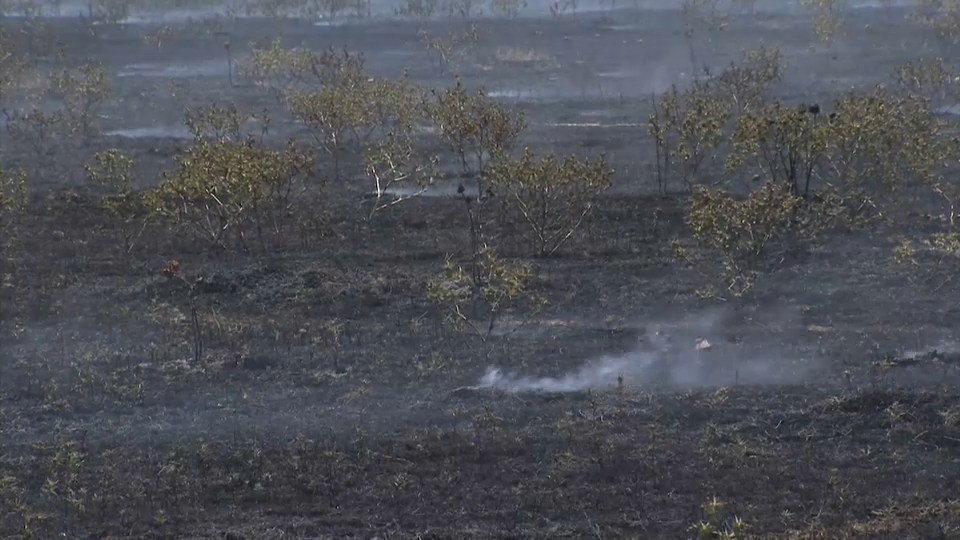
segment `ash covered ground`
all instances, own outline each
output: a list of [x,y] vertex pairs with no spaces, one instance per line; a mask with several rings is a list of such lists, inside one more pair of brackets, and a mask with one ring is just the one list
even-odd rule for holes
[[[516,17],[415,21],[392,17],[393,6],[374,6],[369,16],[319,23],[306,20],[221,17],[216,30],[202,30],[200,10],[134,14],[117,24],[83,25],[73,14],[46,18],[43,39],[60,41],[66,66],[95,58],[107,69],[113,96],[99,112],[99,134],[82,144],[58,143],[42,160],[5,133],[0,138],[2,164],[30,170],[30,201],[9,254],[0,350],[0,536],[54,538],[695,538],[694,525],[711,520],[716,531],[747,525],[737,538],[960,538],[960,423],[956,293],[930,284],[923,269],[890,264],[894,235],[923,232],[919,220],[876,231],[828,234],[802,258],[761,279],[748,299],[723,302],[698,297],[703,276],[677,263],[670,240],[684,233],[684,198],[657,194],[654,144],[645,127],[654,95],[693,80],[691,58],[717,72],[760,44],[780,47],[786,68],[775,94],[786,103],[828,103],[840,93],[880,83],[903,62],[949,55],[953,45],[922,32],[895,4],[848,6],[833,44],[817,42],[808,11],[780,6],[730,10],[722,28],[686,35],[679,5],[580,5],[551,17],[548,5],[529,5]],[[270,95],[236,72],[236,66],[273,39],[315,50],[344,47],[363,53],[372,77],[408,75],[427,87],[448,86],[455,71],[470,88],[484,85],[493,98],[525,109],[529,125],[520,139],[537,150],[607,157],[615,179],[581,229],[556,256],[533,260],[545,307],[535,315],[507,314],[484,341],[450,328],[424,289],[449,257],[470,249],[455,185],[442,185],[366,219],[369,183],[358,170],[323,188],[324,233],[273,253],[211,253],[192,241],[151,227],[130,254],[118,255],[97,190],[82,167],[100,149],[115,148],[136,160],[135,187],[150,189],[190,140],[183,109],[219,102],[254,112],[278,106]],[[438,36],[473,26],[478,40],[447,64],[425,47],[417,32]],[[172,259],[197,286],[194,304],[203,342],[202,360],[196,361],[188,292],[160,271]],[[276,112],[266,139],[306,138],[304,127]],[[1,24],[26,41],[28,23],[13,16]],[[173,32],[159,47],[143,39],[166,28]],[[724,503],[714,516],[706,502]]]

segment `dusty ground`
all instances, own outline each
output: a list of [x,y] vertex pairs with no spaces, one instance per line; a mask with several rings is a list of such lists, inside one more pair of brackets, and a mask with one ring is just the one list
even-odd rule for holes
[[[85,538],[687,538],[713,496],[725,503],[719,517],[730,527],[739,516],[757,538],[960,538],[958,355],[950,349],[959,315],[955,304],[909,269],[890,266],[890,231],[832,236],[800,260],[765,280],[748,303],[712,303],[695,297],[701,277],[677,265],[668,241],[682,232],[682,200],[653,197],[652,148],[644,129],[651,94],[689,79],[690,54],[674,11],[579,12],[576,17],[479,21],[480,43],[458,65],[466,81],[525,108],[531,123],[524,142],[560,152],[606,153],[617,170],[616,187],[599,205],[584,234],[555,258],[538,260],[537,291],[549,300],[544,312],[522,326],[510,320],[486,344],[443,327],[438,310],[424,298],[424,282],[467,243],[462,209],[445,197],[421,197],[368,221],[357,217],[365,185],[358,181],[330,188],[323,202],[329,221],[324,233],[275,254],[210,256],[200,247],[153,228],[130,257],[118,257],[81,166],[96,150],[115,146],[137,160],[140,186],[151,186],[184,140],[182,107],[229,101],[252,111],[271,102],[242,78],[229,79],[223,36],[181,34],[158,50],[141,43],[150,23],[103,27],[94,34],[62,20],[56,30],[69,62],[94,57],[110,67],[116,98],[103,112],[103,135],[86,148],[64,143],[44,164],[2,138],[3,162],[35,169],[31,210],[20,224],[12,289],[6,290],[0,369],[0,475],[4,498],[0,537]],[[823,102],[854,85],[872,85],[904,61],[943,53],[892,7],[851,11],[842,37],[831,48],[812,44],[808,21],[793,13],[734,16],[723,31],[697,37],[697,61],[718,69],[761,42],[782,47],[788,74],[778,93],[790,101]],[[242,59],[251,43],[282,36],[285,45],[344,46],[365,52],[371,73],[396,75],[404,68],[425,85],[450,81],[416,39],[417,24],[393,21],[335,26],[242,20],[226,27],[235,59]],[[194,362],[186,286],[160,275],[166,260],[179,259],[185,275],[206,280],[197,303],[205,349],[201,363]],[[497,51],[506,47],[537,51],[540,62],[510,63]],[[278,117],[271,136],[298,134],[298,128]],[[714,344],[708,352],[693,351],[700,338]]]

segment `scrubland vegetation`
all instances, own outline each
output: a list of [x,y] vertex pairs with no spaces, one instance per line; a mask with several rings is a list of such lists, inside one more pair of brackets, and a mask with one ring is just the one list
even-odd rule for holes
[[[260,17],[277,29],[293,20],[330,23],[374,18],[369,0],[231,0],[225,14],[134,28],[129,19],[145,4],[97,0],[75,17],[56,4],[0,1],[0,344],[0,538],[515,538],[959,538],[957,353],[917,351],[930,343],[879,344],[915,309],[954,329],[953,280],[957,268],[960,141],[960,66],[926,49],[867,87],[837,89],[829,101],[782,97],[789,61],[776,43],[759,43],[719,70],[701,68],[701,56],[753,3],[686,2],[676,14],[687,78],[633,103],[629,142],[606,140],[576,153],[542,140],[543,116],[476,83],[469,70],[555,70],[560,52],[484,43],[485,15],[520,26],[526,3],[509,0],[409,0],[393,9],[420,61],[444,81],[374,72],[364,51],[343,45],[293,46],[281,35],[239,37],[242,17]],[[473,386],[490,365],[555,377],[588,360],[619,355],[629,359],[658,333],[633,319],[667,320],[667,313],[721,306],[738,318],[725,343],[680,343],[692,353],[783,333],[762,306],[796,307],[800,341],[816,342],[817,374],[794,374],[775,384],[738,384],[748,368],[721,362],[682,381],[673,376],[688,364],[625,369],[571,393],[513,393]],[[224,81],[130,89],[140,81],[110,71],[110,59],[72,52],[139,46],[144,57],[179,47],[220,47],[229,72]],[[136,140],[106,133],[103,124],[152,106],[150,95],[179,100],[186,136]],[[834,2],[804,2],[811,54],[826,55],[858,15]],[[950,51],[960,22],[951,2],[918,2],[902,22]],[[566,32],[600,18],[569,1],[549,6],[549,17]],[[639,175],[623,173],[605,149],[607,142],[638,162],[651,157]],[[838,304],[793,299],[785,292],[832,288]],[[786,336],[765,342],[765,361],[786,365]],[[832,270],[856,258],[861,242],[873,258],[855,269]],[[883,310],[867,323],[844,316],[850,305],[867,312]],[[171,1],[148,6],[159,11],[212,7]],[[917,290],[942,303],[909,308]],[[901,384],[907,370],[936,382]]]

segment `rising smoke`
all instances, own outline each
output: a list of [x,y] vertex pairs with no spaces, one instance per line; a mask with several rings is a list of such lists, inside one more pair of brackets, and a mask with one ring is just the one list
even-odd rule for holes
[[755,385],[793,384],[811,379],[817,364],[812,354],[802,354],[803,348],[787,345],[785,339],[793,314],[779,312],[773,317],[767,316],[750,328],[750,322],[737,324],[742,339],[731,340],[729,312],[716,310],[694,316],[687,316],[678,321],[648,325],[636,348],[627,354],[601,357],[587,362],[574,371],[555,377],[534,377],[505,372],[497,367],[490,367],[473,389],[493,389],[508,392],[573,392],[614,388],[622,382],[625,386],[670,389],[688,389],[742,384]]

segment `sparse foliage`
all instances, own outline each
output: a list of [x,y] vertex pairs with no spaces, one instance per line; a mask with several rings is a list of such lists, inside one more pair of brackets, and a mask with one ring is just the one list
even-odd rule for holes
[[207,106],[201,106],[194,109],[187,109],[185,113],[184,122],[193,136],[198,141],[206,139],[218,141],[228,140],[233,141],[241,141],[244,137],[243,127],[244,118],[234,104],[222,105],[214,103]]
[[27,110],[23,110],[10,112],[4,111],[7,120],[6,127],[12,141],[27,145],[33,151],[37,166],[42,169],[46,164],[47,156],[51,149],[57,133],[64,124],[64,116],[61,110],[48,112],[36,105]]
[[915,9],[913,15],[913,19],[926,27],[938,37],[951,44],[956,43],[960,35],[960,0],[915,0]]
[[[656,112],[648,122],[649,131],[654,136],[660,158],[663,162],[662,171],[667,175],[676,175],[690,188],[700,180],[701,167],[706,160],[717,161],[720,157],[715,153],[724,141],[724,128],[731,115],[731,106],[706,82],[694,82],[689,89],[682,91],[674,86],[660,97]],[[665,178],[662,183],[665,187],[669,184]]]
[[725,540],[739,540],[746,537],[747,524],[740,518],[735,516],[731,519],[725,517],[722,511],[725,504],[715,497],[702,505],[703,517],[696,523],[690,527],[690,531],[696,534],[697,540],[705,540],[717,538]]
[[116,24],[121,22],[129,16],[130,4],[130,0],[88,0],[87,7],[87,24],[97,23]]
[[510,18],[516,18],[522,9],[526,8],[527,4],[526,0],[491,0],[491,7],[494,12]]
[[806,7],[812,11],[812,29],[816,37],[827,45],[831,44],[841,31],[843,21],[842,14],[843,0],[800,0],[800,4]]
[[491,193],[487,183],[488,169],[491,162],[510,155],[517,144],[521,132],[526,126],[526,120],[522,111],[515,111],[487,97],[484,88],[470,94],[458,77],[455,85],[442,91],[434,91],[430,111],[430,117],[438,128],[440,141],[458,158],[462,178],[471,178],[475,181],[476,195],[469,194],[461,183],[460,198],[464,202],[469,224],[471,252],[475,255],[475,273],[480,272],[480,253],[487,240],[485,233],[488,217],[486,209]]
[[810,239],[819,231],[816,213],[783,182],[768,181],[746,197],[739,197],[720,190],[697,186],[690,201],[687,221],[698,250],[707,251],[707,255],[692,252],[680,244],[675,245],[680,255],[699,266],[708,261],[719,261],[719,278],[722,284],[721,295],[741,296],[751,289],[759,275],[777,268],[789,252]]
[[603,156],[596,160],[582,159],[566,155],[561,161],[551,154],[537,160],[528,147],[519,160],[502,159],[491,170],[491,182],[497,195],[497,200],[510,211],[518,213],[523,221],[524,235],[534,254],[541,256],[553,254],[578,231],[583,221],[592,210],[594,198],[610,187],[613,171],[607,167]]
[[445,321],[458,331],[471,330],[473,334],[485,341],[491,336],[501,316],[510,309],[519,307],[524,300],[536,306],[539,299],[530,293],[528,287],[533,274],[530,265],[512,265],[499,258],[491,246],[482,246],[477,264],[467,268],[448,260],[440,276],[427,284],[427,297],[445,310]]
[[124,155],[118,149],[109,149],[97,153],[92,161],[85,166],[87,177],[107,191],[100,203],[111,217],[122,253],[129,253],[133,249],[148,224],[146,209],[141,196],[133,189],[133,171],[134,161]]
[[440,0],[404,0],[403,4],[395,10],[396,15],[400,17],[414,18],[420,20],[428,20],[432,18],[436,12],[440,4]]
[[12,35],[5,28],[0,28],[0,109],[6,106],[7,100],[18,87],[26,67],[26,62],[23,53]]
[[670,176],[678,176],[689,188],[698,183],[717,184],[725,180],[704,169],[704,165],[714,165],[724,162],[723,151],[728,149],[734,121],[742,115],[757,109],[766,103],[770,89],[782,79],[782,55],[777,48],[760,47],[744,54],[740,62],[732,63],[723,71],[708,79],[694,81],[688,89],[681,90],[675,85],[658,98],[654,97],[654,111],[650,114],[647,124],[648,132],[654,139],[657,156],[658,183],[662,193],[668,192]]
[[726,164],[727,174],[745,170],[755,178],[765,178],[787,185],[794,195],[809,195],[815,167],[826,149],[826,138],[823,131],[827,122],[819,122],[821,115],[811,113],[807,106],[788,107],[778,101],[755,111],[749,111],[739,117],[735,129],[731,135],[733,151],[728,157]]
[[150,195],[154,211],[175,224],[184,227],[212,246],[226,250],[231,239],[243,250],[250,249],[251,232],[262,250],[268,250],[268,235],[283,240],[284,225],[292,214],[312,170],[312,159],[296,148],[292,142],[285,151],[269,150],[250,138],[239,141],[224,139],[199,141],[187,151],[177,156],[178,169],[165,173],[161,186]]
[[424,30],[418,31],[418,37],[428,51],[434,52],[437,56],[438,63],[441,69],[445,71],[452,63],[456,67],[465,56],[476,44],[479,38],[479,31],[475,25],[471,25],[467,30],[461,32],[453,31],[445,35],[437,37],[432,36]]
[[97,63],[87,62],[75,70],[64,69],[53,76],[53,91],[63,100],[63,113],[66,127],[70,136],[78,136],[86,144],[90,144],[90,137],[95,134],[95,124],[100,108],[111,97],[111,91],[105,69]]
[[521,132],[527,126],[523,111],[515,111],[500,103],[487,97],[485,90],[481,88],[474,93],[469,92],[458,77],[454,86],[441,91],[433,91],[434,100],[431,107],[431,118],[439,130],[441,140],[457,157],[463,176],[484,177],[491,160],[510,153],[515,147]]
[[440,175],[438,168],[439,158],[419,152],[412,137],[407,134],[396,135],[391,133],[383,139],[368,146],[364,153],[364,163],[367,171],[374,183],[374,202],[370,215],[408,199],[421,195],[435,182]]
[[267,88],[271,93],[278,104],[283,104],[288,91],[297,85],[306,83],[318,61],[318,57],[311,51],[301,48],[283,49],[280,39],[274,39],[269,47],[263,48],[254,47],[251,52],[250,57],[238,66],[238,71],[240,75],[250,78],[259,86]]

